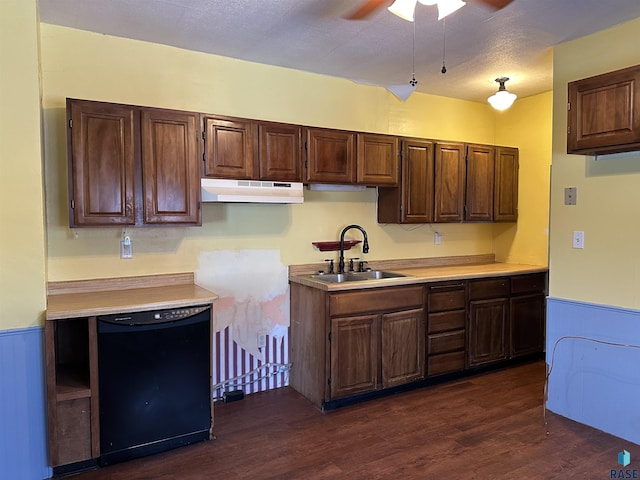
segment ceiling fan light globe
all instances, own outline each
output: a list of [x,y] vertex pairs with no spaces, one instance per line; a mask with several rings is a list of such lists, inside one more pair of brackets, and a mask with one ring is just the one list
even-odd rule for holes
[[440,20],[453,13],[462,7],[467,4],[462,0],[438,0],[437,2],[439,15],[437,20]]
[[395,0],[393,4],[388,7],[388,11],[406,20],[413,22],[414,20],[414,14],[417,0]]
[[512,105],[518,96],[506,90],[499,90],[493,95],[488,98],[488,101],[494,109],[501,111],[508,109]]

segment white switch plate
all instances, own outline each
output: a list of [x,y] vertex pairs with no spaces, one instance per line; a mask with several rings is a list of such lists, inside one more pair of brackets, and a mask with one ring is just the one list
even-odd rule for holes
[[435,245],[440,245],[441,243],[441,239],[442,235],[440,233],[436,232],[434,234],[434,241]]
[[564,189],[564,204],[567,205],[576,205],[577,203],[577,188],[575,187],[568,187]]
[[572,247],[575,249],[584,249],[584,231],[573,231],[573,238]]
[[266,347],[267,339],[266,341],[267,332],[265,331],[259,331],[257,335],[257,345],[258,349]]

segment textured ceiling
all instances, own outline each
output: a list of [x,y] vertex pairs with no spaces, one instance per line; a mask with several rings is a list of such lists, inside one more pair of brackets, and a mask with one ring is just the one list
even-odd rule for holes
[[[516,0],[504,9],[496,12],[471,2],[441,22],[437,20],[437,7],[417,4],[415,24],[401,19],[383,9],[365,20],[348,20],[343,17],[361,3],[356,0],[39,0],[41,22],[163,44],[240,59],[334,76],[386,87],[410,82],[413,70],[413,38],[415,25],[415,74],[420,92],[482,102],[498,88],[494,80],[497,76],[508,76],[507,88],[522,97],[552,90],[552,46],[640,17],[640,0]],[[444,50],[447,73],[441,74]]]

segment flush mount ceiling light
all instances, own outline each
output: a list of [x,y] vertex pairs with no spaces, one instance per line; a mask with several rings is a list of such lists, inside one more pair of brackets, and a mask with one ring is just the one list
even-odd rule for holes
[[413,22],[414,20],[415,9],[418,2],[424,5],[437,5],[439,14],[438,19],[439,20],[456,11],[467,3],[461,0],[395,0],[393,4],[387,9],[392,13],[406,20]]
[[499,88],[497,92],[493,95],[488,98],[488,101],[494,109],[499,110],[506,110],[513,104],[517,97],[518,96],[508,91],[505,86],[505,82],[510,79],[507,77],[499,77],[494,80],[499,83]]

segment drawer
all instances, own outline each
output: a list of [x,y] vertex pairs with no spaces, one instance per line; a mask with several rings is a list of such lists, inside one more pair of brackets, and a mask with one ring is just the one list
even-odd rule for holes
[[506,276],[505,277],[475,280],[469,282],[469,296],[470,300],[474,300],[505,297],[509,296],[510,290],[510,277]]
[[511,290],[512,294],[546,292],[546,273],[537,273],[535,274],[519,275],[511,277]]
[[431,356],[428,357],[427,366],[427,376],[433,376],[446,373],[451,373],[464,370],[465,366],[465,356],[464,352],[452,352],[454,353],[449,353]]
[[428,334],[443,332],[446,331],[464,329],[465,327],[465,310],[456,310],[452,311],[433,313],[428,314]]
[[432,312],[463,309],[465,308],[465,292],[464,283],[460,282],[453,284],[442,284],[429,286],[428,301],[428,311]]
[[428,354],[432,355],[464,350],[465,342],[465,330],[458,330],[458,331],[436,334],[427,336],[427,342]]
[[375,288],[330,294],[329,305],[329,316],[337,316],[373,312],[396,311],[414,308],[423,308],[423,285],[415,285],[417,286],[405,287]]

